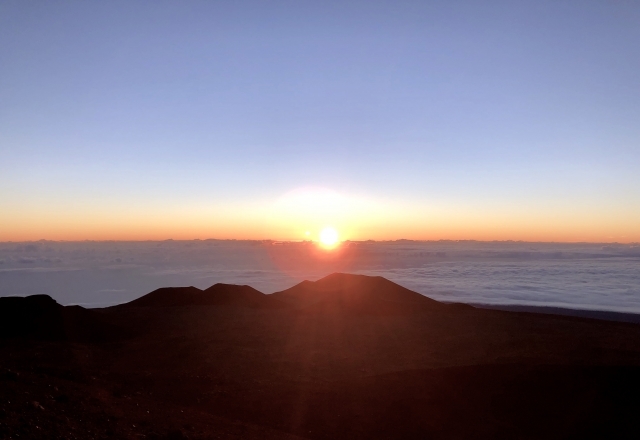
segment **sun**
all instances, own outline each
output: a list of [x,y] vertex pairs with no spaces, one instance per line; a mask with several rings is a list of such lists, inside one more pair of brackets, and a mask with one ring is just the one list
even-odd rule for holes
[[338,243],[339,236],[337,231],[332,227],[326,227],[321,230],[319,237],[320,243],[323,247],[327,248],[331,248],[335,247]]

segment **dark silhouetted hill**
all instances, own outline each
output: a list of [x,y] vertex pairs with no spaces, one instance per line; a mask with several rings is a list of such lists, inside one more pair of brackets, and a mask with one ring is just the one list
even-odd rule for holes
[[187,287],[166,287],[157,289],[141,297],[123,305],[129,307],[165,307],[191,305],[197,301],[197,297],[202,294],[202,290],[191,286]]
[[334,273],[314,282],[304,281],[286,290],[271,295],[281,301],[307,311],[328,313],[341,311],[346,312],[369,314],[401,314],[430,311],[445,310],[448,306],[403,287],[382,277],[376,277],[338,273]]
[[119,307],[164,307],[228,305],[257,308],[273,308],[286,307],[286,304],[249,286],[218,283],[204,290],[201,290],[192,286],[188,287],[177,287],[161,288]]
[[238,285],[217,283],[204,291],[205,296],[204,304],[228,304],[239,305],[257,308],[279,308],[286,307],[287,305],[271,295],[267,295],[247,285]]
[[[0,299],[0,438],[56,439],[61,438],[234,439],[241,440],[412,439],[636,439],[640,428],[640,325],[570,316],[494,310],[440,303],[380,277],[334,274],[313,282],[305,282],[269,296],[247,286],[217,284],[203,291],[194,287],[159,289],[128,304],[100,310],[61,306],[47,296]],[[129,337],[97,344],[99,334],[109,328],[125,329]]]
[[79,306],[63,306],[47,295],[34,295],[25,297],[0,297],[0,338],[22,338],[52,340],[99,341],[104,341],[122,337],[122,331],[104,320],[100,314]]

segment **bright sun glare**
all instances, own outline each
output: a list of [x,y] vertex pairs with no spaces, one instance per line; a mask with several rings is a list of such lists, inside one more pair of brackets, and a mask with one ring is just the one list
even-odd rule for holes
[[325,227],[320,233],[320,243],[323,247],[327,248],[331,248],[335,247],[338,243],[338,232],[334,228],[330,227]]

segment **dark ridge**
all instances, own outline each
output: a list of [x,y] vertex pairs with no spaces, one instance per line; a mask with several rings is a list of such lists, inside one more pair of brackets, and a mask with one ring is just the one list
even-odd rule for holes
[[90,342],[100,342],[119,338],[124,336],[123,332],[105,321],[99,314],[79,306],[63,306],[47,295],[34,295],[25,297],[0,297],[0,338],[18,338],[48,340],[64,340]]
[[571,309],[558,307],[519,305],[502,305],[472,304],[476,308],[516,312],[523,312],[541,314],[566,316],[602,320],[640,324],[640,314],[618,312],[610,311],[588,310]]
[[[63,307],[47,296],[0,299],[0,329],[2,336],[42,338],[37,340],[0,338],[0,438],[99,438],[291,440],[314,439],[632,439],[640,430],[640,325],[536,313],[507,312],[439,303],[379,277],[334,274],[315,282],[306,282],[269,296],[246,286],[217,284],[204,291],[193,288],[160,289],[130,304],[103,310],[86,310],[78,306]],[[100,335],[103,320],[129,332],[131,337],[105,344],[77,343],[74,338]],[[283,311],[258,308],[279,301],[291,308]],[[196,304],[235,304],[239,306],[202,307]],[[164,304],[188,307],[153,307]]]
[[249,286],[218,283],[203,291],[192,286],[188,287],[182,287],[160,288],[140,298],[118,307],[171,307],[200,305],[198,306],[231,305],[256,308],[277,308],[286,307],[286,304],[259,291]]
[[341,311],[368,314],[403,314],[419,312],[451,309],[453,307],[441,303],[405,288],[382,277],[335,273],[314,282],[304,281],[286,290],[271,295],[281,301],[309,311],[326,312]]
[[64,326],[62,312],[63,307],[47,295],[35,295],[24,297],[6,297],[0,298],[0,336],[5,337],[22,337],[55,340],[65,339]]
[[202,290],[191,286],[188,287],[166,287],[157,289],[143,296],[128,303],[124,304],[124,306],[136,307],[164,307],[189,305],[193,304],[197,301],[197,297],[202,294]]
[[238,305],[259,308],[279,308],[286,307],[286,304],[270,295],[267,295],[247,285],[239,285],[218,283],[205,290],[201,298],[202,304],[211,305],[223,304]]

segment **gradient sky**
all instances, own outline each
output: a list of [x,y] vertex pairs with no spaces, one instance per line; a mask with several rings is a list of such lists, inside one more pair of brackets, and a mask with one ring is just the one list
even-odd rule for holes
[[640,3],[632,1],[387,1],[340,1],[32,2],[0,1],[0,240],[82,239],[249,238],[300,239],[326,225],[337,227],[343,239],[448,239],[640,242]]

